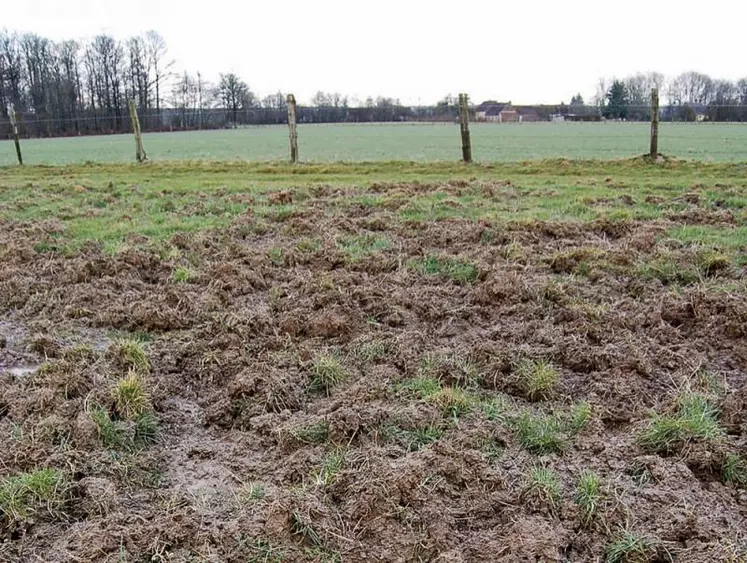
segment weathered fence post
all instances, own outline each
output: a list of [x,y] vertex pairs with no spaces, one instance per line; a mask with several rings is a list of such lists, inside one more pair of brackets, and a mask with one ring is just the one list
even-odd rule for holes
[[460,125],[462,144],[463,161],[469,164],[472,160],[471,145],[469,126],[469,117],[468,98],[467,94],[459,94],[460,118]]
[[136,147],[136,159],[139,164],[147,160],[147,156],[143,148],[142,138],[139,120],[137,113],[137,109],[135,100],[130,100],[129,105],[130,117],[131,119],[133,132],[135,137]]
[[298,161],[298,142],[296,122],[296,101],[293,94],[287,94],[288,118],[289,135],[290,147],[290,153],[291,163],[296,164]]
[[19,139],[19,135],[17,121],[17,115],[14,108],[11,105],[9,115],[16,152],[19,165],[23,166],[23,161],[20,143]]
[[658,141],[659,119],[659,94],[657,88],[652,88],[651,99],[652,118],[651,123],[650,150],[650,158],[655,161],[658,156]]

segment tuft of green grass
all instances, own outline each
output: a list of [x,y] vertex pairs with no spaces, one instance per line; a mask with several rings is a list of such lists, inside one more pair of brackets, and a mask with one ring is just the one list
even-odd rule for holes
[[308,444],[318,444],[326,442],[329,438],[330,430],[329,423],[325,421],[326,422],[320,422],[305,426],[300,427],[292,430],[290,434],[293,439],[301,443]]
[[647,262],[638,267],[637,272],[638,276],[648,280],[658,279],[665,284],[677,284],[686,285],[695,283],[700,280],[700,274],[690,265],[678,263],[672,256],[661,256],[652,261]]
[[430,397],[438,393],[442,390],[442,385],[437,379],[430,377],[418,377],[407,380],[401,384],[401,387],[420,399],[426,400]]
[[355,345],[353,354],[358,361],[362,363],[374,363],[384,358],[391,351],[389,342],[381,340],[370,340],[372,341],[360,342]]
[[459,284],[471,283],[478,279],[479,272],[477,266],[469,261],[447,257],[437,256],[428,256],[425,258],[414,262],[413,266],[415,270],[424,275],[437,275],[445,279],[449,279]]
[[120,420],[113,420],[108,411],[101,407],[95,407],[90,410],[89,416],[96,426],[99,438],[104,447],[116,450],[130,450],[134,448],[147,446],[157,443],[159,436],[158,421],[154,413],[148,409],[134,416],[134,425]]
[[95,407],[90,412],[90,418],[96,425],[99,437],[104,447],[116,449],[122,448],[128,446],[128,436],[124,429],[118,424],[112,420],[108,412],[104,409],[100,407]]
[[647,536],[630,531],[624,530],[617,535],[607,546],[605,550],[605,559],[606,563],[643,563],[649,561],[650,559],[652,545],[650,540]]
[[150,369],[150,363],[146,353],[140,341],[131,339],[122,339],[116,342],[115,347],[116,354],[125,366],[142,373],[147,373]]
[[158,440],[159,436],[158,421],[154,413],[150,410],[146,410],[135,417],[135,424],[133,440],[135,445],[142,446],[154,445]]
[[540,455],[561,452],[565,446],[565,442],[562,432],[562,427],[557,417],[545,414],[534,414],[524,410],[514,422],[514,428],[520,445],[532,453]]
[[320,487],[328,487],[334,482],[338,474],[342,469],[345,463],[346,455],[345,451],[341,449],[327,455],[324,459],[321,467],[314,477],[315,484]]
[[647,427],[638,435],[638,443],[644,449],[654,453],[669,454],[696,440],[707,441],[721,437],[724,433],[718,422],[719,411],[708,396],[688,390],[680,394],[674,413],[666,414],[655,414]]
[[566,423],[566,427],[569,432],[573,434],[577,434],[587,426],[591,416],[591,405],[587,402],[581,402],[573,405],[570,410],[569,417]]
[[534,401],[548,399],[554,394],[559,378],[558,372],[550,363],[545,360],[533,360],[525,359],[518,362],[515,368],[514,375],[521,390],[528,399]]
[[439,407],[443,415],[456,419],[469,413],[472,409],[475,402],[474,398],[459,388],[449,387],[445,387],[427,397],[427,401]]
[[171,279],[174,283],[188,283],[194,280],[197,274],[191,269],[187,267],[179,266],[172,272]]
[[139,372],[131,369],[125,377],[119,380],[112,391],[112,396],[114,400],[117,413],[122,417],[126,419],[132,419],[141,415],[149,409],[149,399],[144,387],[142,378]]
[[238,495],[239,499],[243,501],[257,501],[265,498],[267,491],[266,487],[263,483],[255,481],[244,484],[239,490]]
[[6,477],[0,481],[0,523],[4,520],[9,524],[16,524],[31,519],[43,518],[62,519],[65,515],[66,504],[69,499],[70,483],[65,474],[55,468],[45,468]]
[[386,439],[399,445],[410,452],[414,452],[439,440],[443,435],[443,430],[435,425],[432,424],[411,429],[405,429],[395,425],[388,426],[384,428],[384,435]]
[[348,374],[338,354],[325,354],[317,355],[313,361],[311,385],[312,389],[328,392],[332,388],[344,382],[348,378]]
[[532,498],[549,508],[552,512],[556,511],[559,505],[561,497],[561,492],[556,473],[547,467],[539,466],[534,467],[526,478],[520,495],[522,499]]
[[282,248],[274,247],[268,250],[268,256],[271,262],[275,266],[280,267],[284,265],[285,261],[283,252]]
[[459,355],[451,355],[446,360],[446,367],[449,369],[450,377],[458,382],[459,386],[472,387],[480,385],[483,381],[483,377],[477,365],[471,359],[463,357]]
[[744,458],[736,454],[731,453],[726,455],[724,461],[723,461],[722,472],[723,481],[728,484],[732,484],[737,487],[747,489],[747,459]]
[[352,237],[343,237],[337,240],[337,246],[347,254],[350,262],[358,262],[368,255],[379,251],[388,249],[390,246],[390,241],[386,238],[382,236],[373,234],[364,234]]
[[573,500],[580,508],[582,522],[586,526],[590,525],[596,516],[599,505],[600,497],[600,479],[595,473],[587,470],[582,472],[577,481]]
[[698,252],[696,258],[697,267],[704,277],[713,277],[729,269],[731,265],[731,261],[729,256],[719,251],[708,249],[703,249]]
[[480,407],[487,420],[494,422],[506,422],[508,413],[515,409],[515,404],[511,398],[504,395],[497,395],[486,400],[481,403]]
[[482,453],[486,457],[487,461],[491,463],[499,459],[503,456],[504,450],[502,446],[497,442],[494,436],[488,435],[481,435],[475,440],[475,445]]

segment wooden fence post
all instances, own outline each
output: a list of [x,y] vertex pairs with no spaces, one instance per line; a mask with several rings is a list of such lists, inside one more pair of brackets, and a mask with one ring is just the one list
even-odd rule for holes
[[147,156],[143,148],[142,138],[139,120],[137,113],[137,109],[135,100],[130,100],[129,107],[131,122],[136,144],[136,159],[139,164],[147,160]]
[[23,166],[23,161],[20,143],[19,139],[19,135],[17,121],[17,115],[15,109],[11,106],[9,113],[9,115],[16,152],[19,165]]
[[293,94],[288,94],[286,99],[288,108],[288,124],[289,130],[290,152],[291,163],[296,164],[298,161],[298,142],[296,122],[296,101]]
[[654,161],[658,158],[658,141],[659,119],[659,94],[657,88],[652,88],[651,99],[652,118],[651,123],[650,148],[650,158]]
[[459,94],[460,118],[460,125],[462,144],[463,161],[466,163],[472,162],[471,144],[469,126],[469,119],[468,98],[467,94]]

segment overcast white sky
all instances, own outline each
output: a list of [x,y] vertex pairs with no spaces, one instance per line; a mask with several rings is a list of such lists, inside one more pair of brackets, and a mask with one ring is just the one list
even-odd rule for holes
[[122,38],[154,28],[165,38],[177,70],[201,71],[212,80],[222,71],[235,71],[261,96],[280,90],[295,93],[300,102],[307,102],[317,90],[336,91],[363,99],[370,94],[398,97],[405,103],[431,104],[449,93],[467,91],[476,102],[489,98],[517,103],[566,102],[578,90],[588,99],[593,95],[598,77],[657,70],[671,76],[687,70],[698,70],[716,77],[735,79],[747,76],[745,46],[747,3],[743,0],[714,0],[704,3],[687,0],[583,0],[560,2],[553,0],[525,0],[518,2],[463,0],[380,0],[366,3],[340,0],[211,1],[169,0],[6,0],[0,12],[0,26],[23,32],[31,31],[56,39],[71,38],[86,39],[103,32]]

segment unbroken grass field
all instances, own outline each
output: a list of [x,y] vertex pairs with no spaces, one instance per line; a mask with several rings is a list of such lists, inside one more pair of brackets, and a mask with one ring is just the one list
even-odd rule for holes
[[744,561],[747,556],[747,184],[744,165],[632,160],[605,163],[555,160],[533,164],[474,165],[397,163],[316,165],[169,163],[3,168],[0,183],[0,561],[356,562],[361,561]]
[[[645,123],[526,123],[522,124],[471,124],[474,160],[482,162],[534,160],[552,158],[595,159],[629,158],[648,152],[649,125]],[[407,161],[426,162],[453,161],[461,158],[459,127],[453,124],[340,124],[336,125],[299,125],[300,152],[302,160],[312,162]],[[174,133],[144,134],[145,149],[152,160],[223,160],[268,161],[285,160],[288,155],[288,139],[286,126],[269,126],[229,130]],[[660,152],[671,157],[709,161],[747,161],[747,124],[705,124],[661,123]],[[134,158],[134,142],[130,134],[91,137],[23,140],[23,150],[26,164],[60,164],[92,162],[131,162]],[[11,141],[0,141],[0,166],[15,163],[15,152]]]

